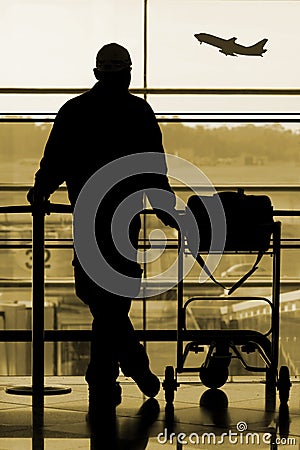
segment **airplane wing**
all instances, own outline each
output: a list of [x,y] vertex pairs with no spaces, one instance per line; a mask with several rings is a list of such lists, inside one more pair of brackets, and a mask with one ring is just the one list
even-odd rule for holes
[[228,56],[237,56],[236,54],[230,51],[228,51],[225,49],[220,49],[219,52],[225,54],[226,56],[230,55]]

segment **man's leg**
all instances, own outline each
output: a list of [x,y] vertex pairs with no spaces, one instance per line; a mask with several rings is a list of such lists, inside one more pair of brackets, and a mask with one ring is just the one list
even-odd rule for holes
[[112,336],[107,333],[107,326],[105,326],[106,315],[104,310],[100,317],[98,312],[90,308],[93,315],[92,334],[90,349],[90,361],[86,372],[85,379],[89,387],[89,413],[94,415],[95,411],[99,413],[100,404],[103,405],[104,397],[108,400],[108,405],[114,408],[121,403],[121,388],[117,380],[119,373],[119,364],[113,343]]
[[111,323],[112,318],[111,313],[111,306],[107,301],[102,290],[89,278],[81,267],[77,261],[74,265],[75,286],[76,294],[84,303],[88,305],[93,316],[92,331],[92,336],[90,346],[90,361],[86,373],[85,378],[89,386],[89,410],[99,408],[99,401],[105,391],[105,396],[109,401],[109,405],[115,406],[121,402],[121,389],[117,381],[119,374],[119,367],[118,358],[115,352],[114,340],[112,335],[113,331],[113,323],[110,328],[106,325]]
[[[138,340],[133,326],[129,317],[129,313],[131,302],[129,299],[107,293],[105,299],[106,307],[99,309],[98,305],[93,304],[90,308],[94,318],[93,325],[91,349],[91,358],[86,377],[88,383],[97,381],[97,377],[101,377],[101,368],[103,360],[99,351],[101,347],[101,343],[105,342],[107,346],[103,351],[105,355],[105,360],[110,362],[109,370],[113,380],[117,379],[119,372],[119,365],[125,377],[131,377],[137,384],[141,390],[146,396],[151,397],[156,396],[160,388],[160,383],[157,377],[151,372],[148,356],[144,346]],[[111,317],[111,325],[108,333],[106,326],[104,331],[105,320],[109,320]]]
[[77,296],[88,305],[93,316],[90,362],[86,374],[86,380],[90,387],[100,387],[104,384],[111,387],[112,396],[115,404],[119,403],[120,397],[120,389],[116,381],[119,374],[119,364],[124,375],[133,378],[143,393],[150,398],[156,396],[160,388],[160,383],[158,379],[150,370],[148,356],[144,347],[138,340],[133,326],[129,317],[131,303],[130,299],[105,291],[90,279],[80,266],[74,265],[75,273],[75,286]]

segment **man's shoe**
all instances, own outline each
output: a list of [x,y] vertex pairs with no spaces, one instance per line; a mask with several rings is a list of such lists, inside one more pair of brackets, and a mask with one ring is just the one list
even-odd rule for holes
[[145,396],[152,398],[156,396],[159,393],[161,384],[160,385],[160,381],[156,375],[154,374],[149,370],[147,370],[130,376],[134,380],[141,391]]

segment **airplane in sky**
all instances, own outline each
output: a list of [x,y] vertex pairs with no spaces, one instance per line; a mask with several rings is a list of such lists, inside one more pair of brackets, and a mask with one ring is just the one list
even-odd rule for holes
[[237,55],[256,56],[262,56],[267,50],[263,48],[266,43],[269,39],[264,39],[251,46],[244,46],[236,43],[236,37],[228,39],[224,39],[210,34],[204,33],[200,33],[194,35],[201,45],[202,41],[203,42],[216,47],[220,48],[220,52],[226,55],[237,56]]

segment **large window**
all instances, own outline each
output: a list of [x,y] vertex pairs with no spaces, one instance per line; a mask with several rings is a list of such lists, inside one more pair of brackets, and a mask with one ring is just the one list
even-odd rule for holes
[[[98,49],[107,42],[117,42],[129,49],[133,63],[131,92],[147,99],[155,112],[161,128],[166,152],[184,159],[199,167],[214,186],[227,188],[241,186],[258,193],[269,194],[276,210],[299,210],[299,148],[300,144],[299,97],[300,62],[297,53],[300,43],[299,21],[300,1],[132,0],[2,0],[0,22],[1,56],[0,91],[0,205],[24,204],[27,189],[31,185],[56,113],[66,100],[90,88],[96,82],[92,71]],[[31,231],[31,216],[5,214],[0,217],[1,239],[12,238],[24,246],[17,249],[1,249],[0,300],[12,318],[11,329],[16,325],[15,318],[29,326],[31,259],[30,247]],[[80,329],[90,328],[91,317],[86,307],[74,295],[70,248],[47,248],[45,254],[46,274],[47,328]],[[298,336],[299,249],[287,249],[282,252],[282,293],[294,292],[290,300],[285,298],[279,357],[283,363],[289,363],[292,373],[300,375],[300,368],[296,353],[296,343]],[[176,327],[176,290],[172,290],[147,300],[134,302],[131,315],[137,329],[172,329]],[[88,360],[88,343],[48,344],[47,374],[83,374]],[[226,55],[219,48],[196,39],[197,33],[206,33],[247,47],[267,38],[262,56]],[[198,305],[189,312],[189,326],[194,327],[211,327],[231,319],[214,308]],[[52,215],[46,219],[46,236],[49,244],[58,239],[71,241],[72,229],[70,215]],[[147,343],[154,369],[162,374],[165,365],[175,363],[176,343]],[[229,281],[252,262],[252,256],[224,256],[216,270],[216,276]],[[244,292],[271,295],[271,258],[267,257],[261,262],[261,270],[252,277],[253,284]],[[174,248],[144,268],[146,277],[160,273],[176,260],[177,254]],[[299,217],[281,216],[283,238],[299,239]],[[197,293],[199,268],[195,265],[186,277],[186,295]],[[18,369],[14,362],[1,365],[1,373],[28,374],[31,365]],[[158,219],[148,216],[141,234],[144,238],[153,229],[162,227]],[[171,177],[171,182],[178,196],[186,201],[189,191]],[[184,173],[180,164],[174,170],[188,179],[190,185],[197,186],[198,178]],[[253,326],[244,309],[239,317],[241,327]],[[67,202],[66,191],[63,187],[52,199],[57,202]],[[8,345],[1,344],[2,360],[7,360]],[[176,239],[173,231],[163,229],[169,239]],[[263,319],[258,327],[266,325]]]

